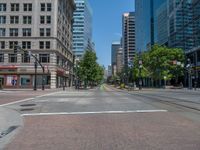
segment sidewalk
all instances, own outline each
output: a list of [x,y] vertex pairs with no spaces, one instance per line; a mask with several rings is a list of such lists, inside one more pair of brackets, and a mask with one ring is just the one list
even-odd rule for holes
[[18,112],[15,111],[7,108],[0,107],[0,150],[3,150],[4,146],[9,143],[9,142],[19,130],[23,125],[23,119]]

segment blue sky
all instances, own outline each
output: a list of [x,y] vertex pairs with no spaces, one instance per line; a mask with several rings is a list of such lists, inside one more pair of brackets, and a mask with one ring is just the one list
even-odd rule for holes
[[122,24],[122,14],[126,12],[133,11],[134,11],[134,0],[89,0],[91,6],[93,10],[93,39],[95,43],[96,53],[97,51],[98,62],[106,67],[111,63],[111,43],[120,40]]

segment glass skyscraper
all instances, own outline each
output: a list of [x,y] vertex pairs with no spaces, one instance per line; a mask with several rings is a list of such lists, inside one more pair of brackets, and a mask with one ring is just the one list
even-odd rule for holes
[[73,19],[74,23],[73,24],[73,50],[75,55],[77,59],[80,59],[83,55],[85,50],[90,49],[92,46],[93,48],[92,37],[92,10],[88,1],[89,0],[75,0],[76,7],[76,11],[74,12]]
[[155,42],[160,45],[164,45],[168,46],[168,23],[167,16],[168,18],[167,13],[167,2],[163,3],[156,11],[155,24],[156,29],[154,30],[156,31],[155,34],[156,32],[155,38]]
[[168,0],[168,8],[169,12],[168,16],[169,32],[169,46],[171,47],[175,47],[180,48],[184,50],[187,57],[188,58],[190,58],[193,68],[194,78],[192,79],[193,85],[195,85],[200,88],[200,1],[198,0]]
[[136,26],[136,50],[139,51],[144,51],[148,49],[148,47],[152,46],[157,40],[157,38],[156,36],[158,31],[155,23],[157,18],[155,17],[156,15],[156,11],[161,5],[162,4],[168,0],[135,0],[135,4]]

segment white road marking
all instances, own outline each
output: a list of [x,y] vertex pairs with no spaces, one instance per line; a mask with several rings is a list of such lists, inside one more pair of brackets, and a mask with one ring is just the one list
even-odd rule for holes
[[24,114],[20,115],[23,116],[44,116],[59,115],[79,115],[94,114],[118,114],[133,113],[147,113],[162,112],[167,112],[167,110],[136,110],[134,111],[105,111],[89,112],[65,112],[49,113],[38,113]]
[[53,93],[46,94],[39,96],[37,96],[33,98],[29,98],[21,100],[20,100],[13,102],[8,103],[0,105],[0,107],[11,105],[24,102],[34,100],[34,99],[43,97],[53,95],[61,92],[55,92]]

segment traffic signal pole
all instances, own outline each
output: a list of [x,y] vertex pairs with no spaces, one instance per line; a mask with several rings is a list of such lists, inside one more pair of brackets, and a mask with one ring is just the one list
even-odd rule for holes
[[20,51],[23,51],[24,53],[24,57],[27,57],[28,55],[33,57],[35,60],[34,64],[35,72],[35,73],[34,88],[33,88],[36,92],[37,88],[37,71],[38,63],[41,67],[43,72],[42,77],[42,90],[46,89],[45,88],[44,83],[44,73],[45,69],[44,71],[44,66],[41,64],[36,55],[31,54],[31,51],[28,51],[23,49],[19,46],[15,45],[14,48],[14,53],[17,54],[19,50]]

